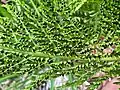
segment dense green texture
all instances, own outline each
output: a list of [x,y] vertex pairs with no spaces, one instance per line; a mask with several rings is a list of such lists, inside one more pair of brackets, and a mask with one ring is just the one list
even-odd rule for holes
[[[78,85],[82,83],[87,78],[97,71],[102,70],[107,72],[109,76],[114,75],[112,76],[119,75],[118,70],[120,69],[119,62],[119,49],[118,47],[113,54],[109,55],[104,55],[101,50],[111,45],[115,45],[119,47],[120,41],[120,36],[119,38],[120,32],[120,0],[88,0],[36,0],[13,0],[5,6],[14,18],[10,19],[5,17],[0,18],[1,22],[0,23],[0,75],[2,79],[6,76],[14,74],[21,75],[21,76],[27,73],[28,77],[26,80],[26,82],[32,80],[30,84],[23,86],[25,82],[20,81],[19,82],[16,88],[21,88],[19,87],[26,88],[32,88],[43,81],[49,79],[51,79],[64,74],[70,75],[74,75],[76,82],[72,83],[68,83],[67,85]],[[91,54],[91,50],[96,49],[96,45],[99,45],[100,52],[96,55]],[[104,41],[100,40],[101,36],[104,36],[105,40]],[[39,73],[40,69],[44,71],[43,73]],[[50,68],[47,72],[45,68]],[[108,62],[114,62],[109,64]],[[20,84],[23,83],[23,85]]]

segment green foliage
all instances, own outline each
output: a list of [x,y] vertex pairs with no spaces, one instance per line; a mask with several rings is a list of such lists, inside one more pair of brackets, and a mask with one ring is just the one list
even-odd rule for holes
[[7,18],[12,18],[12,16],[5,8],[1,6],[1,3],[0,6],[0,16],[9,17]]
[[[72,74],[75,79],[72,83],[72,80],[62,87],[70,86],[74,87],[79,85],[97,71],[102,70],[108,73],[108,76],[112,76],[119,75],[118,71],[120,67],[119,64],[119,56],[120,52],[117,52],[119,48],[116,49],[115,52],[110,55],[105,55],[101,53],[103,49],[112,45],[118,46],[120,43],[119,37],[120,33],[119,34],[120,26],[120,21],[119,17],[120,13],[119,11],[120,9],[119,0],[87,0],[13,0],[7,4],[6,7],[9,12],[5,11],[3,14],[3,11],[0,11],[5,17],[9,17],[13,16],[14,19],[1,18],[2,22],[0,25],[0,73],[1,79],[6,76],[8,78],[16,74],[18,75],[18,78],[15,78],[15,83],[12,84],[9,90],[14,87],[19,89],[21,88],[27,90],[33,89],[44,81],[55,78],[61,75],[70,75]],[[100,52],[96,55],[91,54],[91,50],[96,49],[97,44],[99,46]],[[23,82],[19,77],[26,75],[27,72],[27,76]],[[103,36],[106,38],[102,41],[99,37]],[[1,7],[0,5],[0,10],[5,10]],[[44,71],[41,74],[40,71]]]

